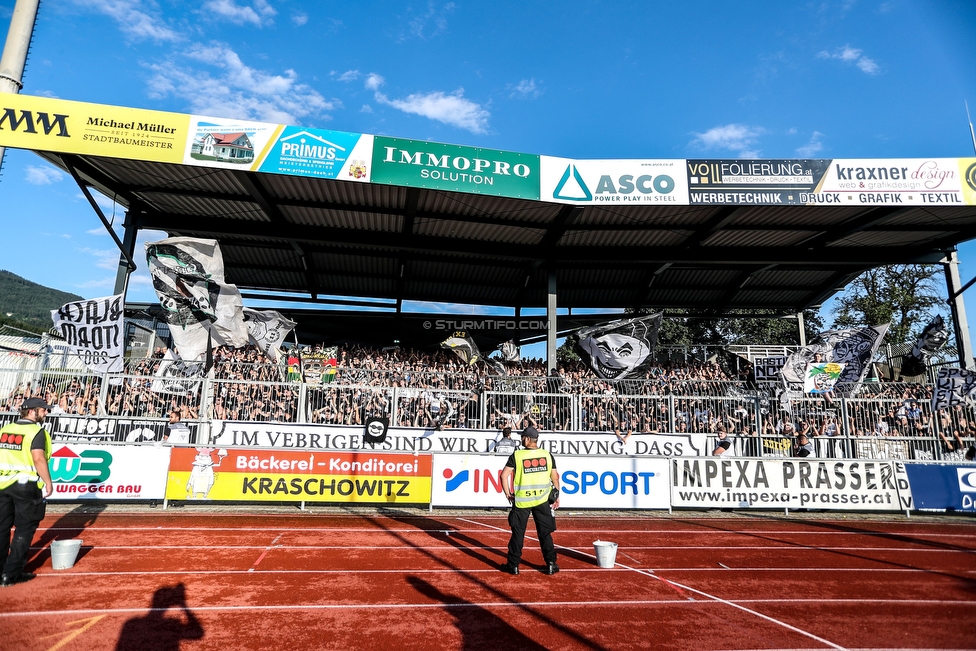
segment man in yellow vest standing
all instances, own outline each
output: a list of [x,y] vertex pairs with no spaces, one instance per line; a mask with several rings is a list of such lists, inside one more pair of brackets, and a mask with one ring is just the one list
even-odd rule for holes
[[[0,587],[6,587],[36,578],[33,573],[23,571],[26,564],[32,539],[46,511],[45,499],[54,492],[48,465],[51,454],[51,440],[43,425],[48,410],[53,407],[40,398],[29,398],[22,403],[19,420],[0,429],[0,561],[3,565]],[[12,526],[15,530],[12,540],[10,535]]]
[[552,534],[556,529],[554,511],[559,505],[559,479],[552,454],[538,446],[539,432],[532,426],[525,428],[522,433],[523,449],[517,450],[509,457],[501,476],[503,491],[513,507],[510,512],[508,519],[512,532],[508,548],[508,561],[500,568],[504,572],[515,575],[519,574],[519,566],[529,514],[533,517],[546,568],[544,573],[551,575],[559,571]]

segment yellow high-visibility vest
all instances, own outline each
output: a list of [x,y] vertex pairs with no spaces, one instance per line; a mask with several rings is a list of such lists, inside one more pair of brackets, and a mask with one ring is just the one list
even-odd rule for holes
[[0,491],[15,483],[37,482],[38,487],[43,487],[43,482],[40,478],[35,467],[31,450],[31,446],[35,436],[42,435],[45,439],[45,458],[49,460],[51,455],[51,442],[44,432],[43,426],[33,423],[20,424],[16,423],[11,423],[0,429]]
[[551,474],[553,467],[553,460],[551,455],[546,449],[522,449],[514,452],[515,465],[514,482],[514,503],[517,508],[530,508],[547,502],[552,487]]

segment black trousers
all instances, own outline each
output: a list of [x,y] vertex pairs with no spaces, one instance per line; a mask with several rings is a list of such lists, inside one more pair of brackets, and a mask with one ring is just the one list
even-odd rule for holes
[[[0,560],[3,564],[2,575],[15,580],[23,571],[28,559],[31,542],[40,522],[44,518],[46,511],[46,503],[35,481],[22,484],[16,483],[0,491]],[[16,527],[11,541],[11,527]]]
[[551,507],[547,502],[531,508],[512,508],[509,514],[508,519],[512,532],[508,548],[508,564],[515,567],[520,563],[529,514],[533,517],[543,557],[546,563],[556,563],[556,553],[551,534],[556,530],[556,522]]

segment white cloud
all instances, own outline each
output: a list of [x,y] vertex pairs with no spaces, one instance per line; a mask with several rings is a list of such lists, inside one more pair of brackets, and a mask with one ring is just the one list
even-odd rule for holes
[[832,60],[838,60],[848,64],[856,65],[862,72],[872,75],[877,74],[880,70],[880,66],[872,59],[862,55],[862,50],[845,45],[843,48],[840,48],[833,53],[826,51],[822,51],[817,54],[817,58]]
[[758,156],[758,152],[750,147],[756,143],[757,138],[766,131],[760,127],[754,127],[738,124],[731,124],[722,126],[714,127],[703,133],[693,133],[697,137],[689,144],[693,147],[707,150],[712,149],[739,150],[740,157],[747,158],[753,158]]
[[271,24],[273,17],[278,12],[265,0],[253,0],[252,6],[240,5],[234,0],[208,0],[202,7],[202,12],[210,12],[222,19],[226,19],[235,24],[240,25],[251,23],[260,28],[263,24]]
[[360,77],[361,73],[357,70],[349,70],[338,76],[338,81],[345,82],[349,82],[354,81]]
[[796,149],[797,154],[805,158],[809,158],[814,156],[823,150],[823,145],[821,141],[823,134],[819,132],[814,131],[808,143]]
[[252,68],[243,63],[237,53],[224,44],[216,43],[208,46],[197,44],[184,54],[187,58],[217,68],[216,73],[181,66],[175,62],[150,65],[155,74],[149,81],[150,96],[158,98],[170,95],[182,98],[188,102],[193,112],[218,116],[252,119],[289,124],[300,124],[301,118],[312,115],[321,115],[335,106],[308,85],[299,83],[294,70],[286,70],[281,74],[274,74]]
[[510,96],[514,98],[533,99],[538,97],[542,94],[542,90],[537,85],[534,79],[522,79],[516,86],[510,86],[512,89]]
[[297,26],[304,26],[308,21],[308,16],[303,13],[294,13],[291,19],[293,23]]
[[479,105],[464,98],[462,88],[449,95],[439,91],[423,94],[414,94],[402,99],[389,99],[378,91],[375,96],[377,102],[391,106],[404,112],[419,115],[476,133],[483,133],[487,131],[489,113]]
[[116,21],[123,33],[138,39],[149,39],[157,41],[176,41],[181,40],[181,36],[176,32],[168,27],[162,19],[143,10],[141,0],[74,0],[77,4],[88,7],[107,15]]
[[368,104],[364,104],[361,109],[360,112],[369,114],[373,113],[373,108]]
[[370,73],[367,77],[364,84],[367,89],[375,91],[379,89],[379,87],[385,83],[385,81],[383,77],[375,73]]
[[25,178],[28,183],[34,185],[48,185],[62,180],[64,176],[62,172],[52,167],[41,167],[28,165],[26,169],[26,174]]
[[440,9],[433,0],[429,0],[427,4],[427,11],[423,14],[416,17],[408,21],[408,27],[411,34],[419,38],[423,39],[439,35],[447,30],[447,15],[453,12],[456,5],[452,2],[445,3]]
[[95,249],[87,247],[79,249],[79,251],[92,257],[95,261],[95,266],[102,269],[113,270],[117,269],[119,265],[120,253],[118,249]]

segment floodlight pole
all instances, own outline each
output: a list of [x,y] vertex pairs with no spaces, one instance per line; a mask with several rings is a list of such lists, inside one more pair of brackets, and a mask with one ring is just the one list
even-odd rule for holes
[[[3,52],[0,56],[0,92],[18,94],[23,86],[22,79],[30,46],[38,8],[40,0],[16,0]],[[5,151],[5,147],[0,146],[0,169],[2,169]]]

